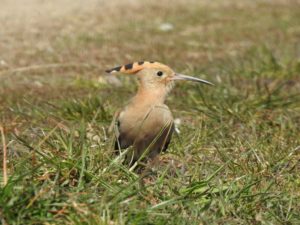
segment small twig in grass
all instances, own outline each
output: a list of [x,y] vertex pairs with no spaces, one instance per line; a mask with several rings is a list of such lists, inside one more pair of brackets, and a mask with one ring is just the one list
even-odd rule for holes
[[5,138],[4,130],[3,126],[0,126],[1,136],[2,136],[3,152],[3,181],[4,187],[7,183],[7,159],[6,161],[7,157],[7,148]]

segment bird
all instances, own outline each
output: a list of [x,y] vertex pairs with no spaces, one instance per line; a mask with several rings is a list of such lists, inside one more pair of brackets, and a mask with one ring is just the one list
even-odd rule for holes
[[119,73],[133,75],[139,79],[139,86],[136,94],[124,108],[115,113],[111,127],[115,132],[115,143],[114,148],[116,152],[131,147],[131,150],[126,153],[125,162],[130,166],[137,162],[139,162],[143,159],[147,161],[152,160],[162,152],[166,151],[169,145],[175,127],[173,116],[169,108],[165,103],[166,98],[174,86],[175,82],[184,80],[202,83],[209,85],[215,85],[208,81],[198,78],[174,72],[169,66],[155,61],[138,61],[106,70],[108,74]]

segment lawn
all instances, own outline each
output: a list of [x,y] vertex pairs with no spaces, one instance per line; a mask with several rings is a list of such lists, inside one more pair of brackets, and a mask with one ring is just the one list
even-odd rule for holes
[[[0,38],[0,125],[3,129],[0,150],[1,167],[0,172],[0,219],[3,225],[20,224],[254,224],[300,224],[300,3],[296,1],[273,0],[229,1],[188,0],[164,1],[113,0],[109,2],[92,0],[86,1],[57,0],[49,1],[29,0],[25,3],[20,1],[2,1],[0,12],[1,33]],[[159,61],[182,73],[197,76],[215,83],[214,87],[185,82],[179,83],[171,93],[167,102],[179,124],[180,133],[174,135],[168,151],[160,156],[160,163],[153,166],[151,174],[142,176],[123,165],[113,153],[113,136],[107,131],[115,112],[124,106],[136,91],[137,81],[134,76],[106,75],[104,71],[114,66],[141,60]],[[2,166],[4,145],[6,150],[6,171]],[[4,177],[5,173],[8,179],[6,184]]]

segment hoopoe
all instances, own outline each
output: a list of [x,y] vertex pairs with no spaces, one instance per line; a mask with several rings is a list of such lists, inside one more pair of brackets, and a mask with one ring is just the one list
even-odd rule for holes
[[174,81],[181,80],[185,80],[203,83],[210,85],[214,85],[206,80],[204,80],[194,77],[176,73],[168,66],[158,62],[144,61],[140,61],[106,70],[107,73],[114,73],[118,72],[122,73],[135,75],[139,80],[139,87],[136,95],[131,100],[129,104],[121,111],[115,115],[116,133],[115,150],[125,149],[131,146],[133,147],[126,155],[126,162],[130,165],[144,157],[148,159],[154,159],[159,153],[164,151],[168,148],[174,128],[174,120],[171,112],[168,106],[164,104],[166,98],[168,94],[174,86]]

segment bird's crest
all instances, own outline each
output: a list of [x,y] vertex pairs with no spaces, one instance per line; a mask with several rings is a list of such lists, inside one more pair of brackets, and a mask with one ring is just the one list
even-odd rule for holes
[[169,70],[169,67],[163,64],[158,62],[148,61],[139,61],[141,62],[136,62],[130,63],[125,65],[112,68],[113,69],[106,70],[107,73],[114,73],[119,72],[129,74],[134,74],[143,69],[148,68],[168,68]]

